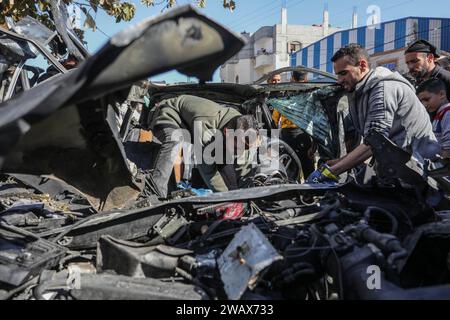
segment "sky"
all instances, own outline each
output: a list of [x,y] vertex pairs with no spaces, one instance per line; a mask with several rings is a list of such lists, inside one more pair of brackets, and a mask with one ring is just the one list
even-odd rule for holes
[[[350,28],[354,7],[358,11],[358,26],[366,25],[369,15],[367,11],[370,6],[374,5],[379,7],[381,11],[381,22],[393,20],[409,16],[432,17],[450,18],[450,3],[446,0],[431,0],[427,2],[422,0],[293,0],[285,0],[288,12],[288,23],[309,25],[322,23],[323,10],[327,4],[330,17],[330,23],[333,27]],[[232,12],[222,6],[223,0],[207,0],[207,6],[203,9],[199,9],[202,13],[224,25],[235,32],[240,33],[244,31],[252,33],[261,27],[274,25],[280,22],[280,13],[283,0],[235,0],[237,5],[236,10]],[[115,19],[99,11],[95,17],[98,28],[96,32],[86,30],[86,39],[90,51],[94,52],[107,42],[108,38],[123,29],[146,18],[157,15],[166,10],[164,6],[147,7],[141,4],[139,0],[127,0],[136,5],[136,14],[134,19],[130,22],[115,23]],[[170,83],[187,81],[187,77],[176,72],[171,72],[152,78],[152,80],[159,81],[164,80]],[[196,5],[196,0],[177,0],[178,5],[191,4]],[[214,77],[214,81],[220,82],[218,70]]]

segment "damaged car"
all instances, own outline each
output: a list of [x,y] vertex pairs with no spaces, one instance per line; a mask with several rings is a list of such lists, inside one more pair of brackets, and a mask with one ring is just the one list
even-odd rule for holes
[[[279,110],[313,138],[319,147],[319,155],[323,160],[343,156],[351,146],[344,119],[349,101],[333,80],[292,84],[266,85],[207,84],[216,68],[244,47],[244,40],[187,6],[146,21],[115,36],[101,49],[74,69],[54,76],[7,99],[0,106],[0,298],[16,300],[78,300],[133,299],[165,300],[344,300],[450,299],[450,243],[449,164],[433,170],[418,164],[410,155],[376,132],[366,138],[374,153],[375,165],[370,167],[376,174],[357,179],[350,177],[338,185],[301,185],[298,180],[301,164],[287,144],[269,134],[267,145],[281,145],[277,170],[260,165],[248,188],[203,196],[177,192],[167,202],[151,196],[141,198],[144,183],[142,175],[158,147],[157,142],[145,142],[141,135],[152,114],[152,106],[166,97],[187,94],[203,97],[255,116],[261,128],[270,131],[276,127],[271,118],[271,107]],[[200,84],[160,87],[148,85],[149,107],[144,108],[136,125],[132,125],[130,113],[118,123],[117,103],[127,101],[130,86],[137,81],[173,69],[200,79]],[[369,277],[378,271],[380,290],[373,290],[368,284]],[[193,181],[194,169],[185,171]]]

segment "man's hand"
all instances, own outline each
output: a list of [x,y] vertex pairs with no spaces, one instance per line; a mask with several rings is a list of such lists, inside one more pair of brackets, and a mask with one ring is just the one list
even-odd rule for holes
[[315,171],[310,175],[306,181],[309,184],[337,184],[339,179],[331,170],[329,166],[325,164]]
[[341,159],[337,159],[335,160],[330,160],[325,163],[330,167],[333,167],[334,166],[341,161]]
[[348,171],[354,168],[358,165],[363,163],[367,160],[373,155],[371,149],[371,147],[364,144],[362,144],[353,151],[343,158],[336,163],[331,166],[331,171],[338,175]]

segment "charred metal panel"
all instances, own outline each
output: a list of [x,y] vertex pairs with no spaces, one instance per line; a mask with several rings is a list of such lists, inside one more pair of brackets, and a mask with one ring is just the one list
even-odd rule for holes
[[254,287],[263,271],[276,261],[283,259],[256,226],[252,224],[248,226],[243,228],[235,237],[226,249],[218,261],[221,276],[225,286],[225,290],[229,299],[238,301],[248,287]]

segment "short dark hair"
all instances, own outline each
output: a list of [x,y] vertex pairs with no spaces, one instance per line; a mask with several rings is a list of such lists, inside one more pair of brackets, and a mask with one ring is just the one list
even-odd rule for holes
[[416,92],[418,96],[421,93],[426,91],[431,93],[436,94],[440,93],[442,91],[446,91],[446,86],[444,82],[439,79],[434,78],[425,81],[419,85]]
[[246,131],[250,129],[257,130],[259,129],[258,123],[254,117],[250,115],[244,115],[246,116],[241,116],[236,118],[235,127],[236,130],[241,130]]
[[359,61],[362,59],[364,59],[369,62],[370,58],[368,53],[365,48],[358,44],[350,44],[346,46],[339,49],[334,55],[330,61],[335,62],[343,57],[348,56],[350,63],[355,66],[358,65]]
[[306,72],[298,71],[293,71],[292,73],[292,77],[296,82],[297,80],[297,82],[305,79],[307,75],[307,73]]

